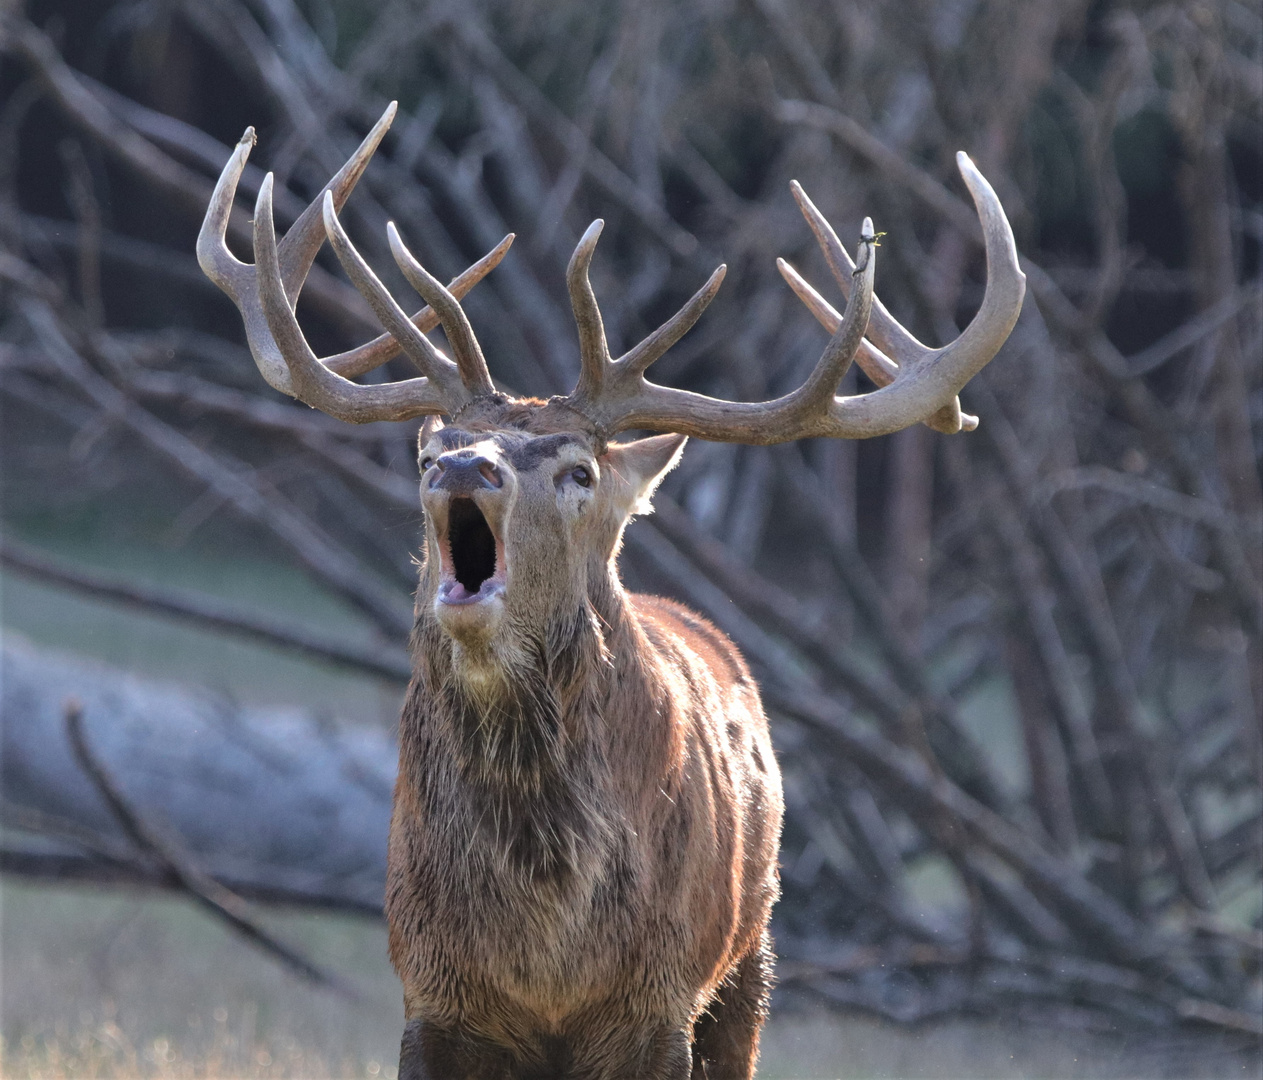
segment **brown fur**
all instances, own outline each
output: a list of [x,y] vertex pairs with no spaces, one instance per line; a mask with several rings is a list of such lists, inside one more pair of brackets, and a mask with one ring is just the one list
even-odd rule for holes
[[[514,402],[513,413],[422,434],[422,457],[473,443],[504,476],[503,487],[483,493],[487,520],[498,522],[509,564],[502,615],[493,632],[449,630],[435,613],[442,568],[443,476],[433,469],[423,482],[428,521],[413,643],[415,670],[400,725],[401,760],[390,839],[387,901],[391,956],[404,984],[406,1023],[400,1078],[750,1078],[772,975],[767,922],[777,893],[776,857],[782,808],[780,782],[756,685],[733,645],[708,622],[671,601],[625,593],[613,564],[626,518],[676,458],[681,440],[662,439],[608,449],[586,430],[575,439],[536,440],[530,411]],[[601,473],[592,490],[574,488],[566,472],[576,455]],[[541,436],[562,428],[550,414]]]

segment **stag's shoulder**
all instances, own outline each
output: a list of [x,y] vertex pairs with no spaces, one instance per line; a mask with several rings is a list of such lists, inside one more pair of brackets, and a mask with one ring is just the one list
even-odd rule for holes
[[676,601],[648,594],[632,594],[630,598],[633,610],[648,639],[660,650],[673,651],[681,644],[697,657],[721,681],[732,684],[754,686],[754,680],[737,646],[707,619]]

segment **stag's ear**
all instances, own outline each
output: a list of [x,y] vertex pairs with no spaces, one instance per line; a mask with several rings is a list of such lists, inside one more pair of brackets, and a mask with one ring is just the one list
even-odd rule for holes
[[661,480],[679,461],[688,436],[673,434],[649,437],[627,443],[611,444],[600,461],[604,481],[609,484],[615,506],[625,515],[652,513],[651,497]]
[[432,414],[425,417],[420,428],[417,439],[418,461],[424,452],[425,448],[435,433],[446,425],[438,415]]

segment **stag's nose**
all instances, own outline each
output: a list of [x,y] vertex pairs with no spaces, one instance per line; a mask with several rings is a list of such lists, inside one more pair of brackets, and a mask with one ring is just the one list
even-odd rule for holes
[[436,461],[436,474],[429,483],[432,488],[446,491],[454,495],[471,495],[477,491],[501,488],[503,480],[499,466],[490,458],[480,453],[468,450],[460,450],[443,454]]

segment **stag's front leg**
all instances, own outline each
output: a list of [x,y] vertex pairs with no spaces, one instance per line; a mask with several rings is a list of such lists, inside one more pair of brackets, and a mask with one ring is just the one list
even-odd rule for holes
[[401,1045],[398,1080],[513,1080],[512,1063],[508,1052],[483,1040],[441,1027],[418,1018],[407,1021]]
[[774,959],[769,938],[765,935],[761,945],[740,961],[695,1025],[692,1072],[692,1080],[751,1080],[757,1059],[760,1032],[768,1012]]
[[629,1080],[643,1078],[654,1080],[689,1080],[692,1066],[689,1032],[674,1027],[661,1029],[651,1037],[644,1056],[645,1065],[624,1073],[618,1073],[618,1080]]

